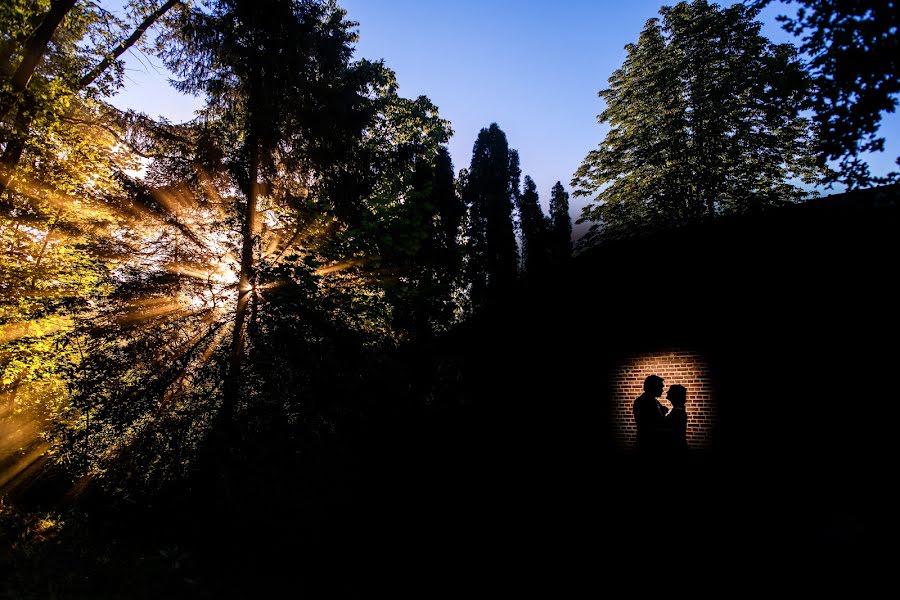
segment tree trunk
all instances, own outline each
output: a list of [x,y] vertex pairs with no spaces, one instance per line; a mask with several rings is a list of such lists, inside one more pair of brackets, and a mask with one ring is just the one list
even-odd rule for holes
[[27,41],[23,49],[23,59],[13,74],[11,80],[11,88],[0,100],[0,119],[4,118],[15,106],[19,97],[25,92],[39,63],[44,56],[48,45],[54,33],[68,12],[74,7],[76,0],[52,0],[49,11],[34,32]]
[[258,180],[260,157],[260,146],[254,139],[251,143],[251,156],[246,195],[245,217],[242,229],[242,246],[238,294],[228,374],[225,384],[223,404],[221,417],[224,425],[228,427],[232,419],[241,381],[240,370],[243,362],[244,328],[250,301],[254,291],[254,247],[256,224],[256,208],[259,189]]
[[[12,183],[15,172],[24,150],[24,142],[18,137],[8,140],[5,150],[0,158],[0,197],[1,199]],[[9,208],[4,206],[4,210],[11,210],[12,204],[10,203]]]
[[104,60],[92,69],[79,80],[78,86],[77,90],[82,90],[95,81],[108,67],[141,38],[148,28],[154,24],[160,17],[177,4],[181,4],[181,0],[169,0],[149,15],[132,33],[128,38],[124,40],[108,53]]
[[0,159],[0,198],[4,195],[14,181],[15,173],[24,151],[29,130],[34,114],[35,105],[33,97],[28,96],[25,101],[21,103],[15,116],[14,129]]
[[249,143],[251,148],[244,221],[242,229],[242,247],[237,301],[229,364],[223,388],[223,402],[213,431],[212,446],[216,477],[215,482],[216,499],[223,519],[229,519],[233,513],[235,504],[233,483],[234,469],[233,460],[236,440],[234,414],[241,387],[241,370],[244,358],[244,329],[250,301],[254,294],[254,248],[256,224],[256,209],[259,190],[258,182],[260,158],[259,143],[251,136]]
[[[0,196],[1,198],[11,183],[21,158],[33,119],[34,101],[29,98],[28,107],[20,106],[16,116],[14,137],[8,141],[6,148],[0,160]],[[168,0],[165,4],[149,15],[128,38],[115,47],[105,59],[80,79],[77,88],[72,92],[77,93],[93,83],[110,65],[139,40],[150,26],[181,0]],[[36,61],[20,91],[16,91],[15,74],[13,78],[13,94],[0,100],[0,120],[15,106],[17,97],[23,94],[38,62]],[[48,21],[56,5],[66,2],[57,2],[51,8],[50,12],[29,40],[26,50],[26,59],[28,54],[28,48]],[[68,12],[76,0],[65,0],[69,3]],[[16,75],[26,62],[25,58],[16,73]],[[41,58],[46,48],[46,42],[41,50]],[[59,21],[54,26],[54,32]]]

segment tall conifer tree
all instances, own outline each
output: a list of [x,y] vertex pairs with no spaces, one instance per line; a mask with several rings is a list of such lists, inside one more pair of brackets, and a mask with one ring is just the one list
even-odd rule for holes
[[521,223],[524,273],[529,274],[537,273],[543,270],[549,261],[548,232],[548,224],[539,204],[539,196],[534,182],[529,175],[524,178],[524,188],[519,203],[519,211]]
[[471,164],[466,176],[465,199],[469,209],[469,223],[468,274],[471,284],[471,302],[476,306],[510,286],[517,276],[518,255],[513,222],[515,159],[509,148],[506,134],[494,123],[487,128],[482,129],[474,145]]
[[178,28],[172,29],[166,64],[183,79],[175,84],[182,91],[207,96],[204,118],[222,142],[220,163],[245,197],[240,211],[242,226],[239,279],[230,364],[223,409],[226,422],[230,417],[239,388],[244,351],[245,324],[251,302],[255,300],[260,199],[273,184],[278,173],[291,173],[299,181],[307,181],[321,168],[339,158],[368,120],[369,103],[366,98],[373,75],[368,63],[350,63],[356,36],[343,10],[329,0],[298,2],[290,0],[216,0],[203,7],[184,12]]
[[571,258],[572,246],[571,238],[572,234],[572,225],[569,210],[569,195],[559,181],[551,190],[550,209],[550,229],[549,238],[550,254],[553,262],[559,263]]

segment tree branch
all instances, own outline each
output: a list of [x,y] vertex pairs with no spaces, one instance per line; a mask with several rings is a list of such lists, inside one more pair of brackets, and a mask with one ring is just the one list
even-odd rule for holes
[[141,38],[148,28],[154,24],[159,18],[175,5],[181,3],[181,0],[168,0],[166,2],[145,18],[145,19],[134,31],[129,37],[121,42],[97,65],[87,73],[79,80],[77,89],[81,90],[92,84],[108,67]]
[[10,82],[11,88],[0,101],[0,119],[4,118],[16,104],[17,99],[26,89],[37,67],[44,55],[50,41],[58,26],[75,4],[76,0],[54,0],[44,18],[34,32],[27,40],[23,49],[23,58],[13,74]]

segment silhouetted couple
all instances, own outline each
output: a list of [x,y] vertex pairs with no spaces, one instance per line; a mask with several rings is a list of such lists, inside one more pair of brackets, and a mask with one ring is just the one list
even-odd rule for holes
[[671,385],[666,395],[673,407],[670,412],[659,400],[664,390],[664,380],[656,375],[649,375],[644,382],[644,393],[634,400],[633,412],[637,429],[637,450],[643,455],[662,454],[686,454],[688,449],[686,437],[687,423],[686,405],[687,399],[687,389],[680,385]]

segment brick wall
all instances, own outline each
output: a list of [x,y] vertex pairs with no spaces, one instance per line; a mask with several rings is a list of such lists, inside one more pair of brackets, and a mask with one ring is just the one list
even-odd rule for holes
[[[672,350],[643,354],[629,357],[614,370],[612,381],[612,429],[617,445],[629,451],[634,449],[636,429],[632,412],[633,401],[643,392],[643,381],[649,375],[654,374],[663,378],[667,390],[669,385],[678,384],[687,387],[687,402],[686,409],[688,417],[687,437],[690,448],[694,450],[704,450],[709,444],[717,422],[717,417],[712,380],[706,363],[699,353],[683,349]],[[665,397],[665,390],[660,402],[671,408]]]

